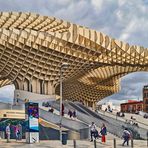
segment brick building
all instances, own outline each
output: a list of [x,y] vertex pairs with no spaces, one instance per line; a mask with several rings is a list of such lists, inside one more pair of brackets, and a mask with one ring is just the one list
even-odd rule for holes
[[121,111],[124,112],[133,112],[134,113],[136,111],[143,111],[148,113],[148,85],[147,85],[143,87],[143,101],[138,101],[130,100],[129,99],[127,103],[122,103],[121,106]]
[[148,113],[148,85],[146,85],[145,87],[144,85],[143,92],[143,102],[144,106],[143,111]]
[[143,111],[143,101],[127,100],[129,101],[126,103],[122,103],[121,106],[121,111],[124,112],[128,112],[135,113],[137,111]]

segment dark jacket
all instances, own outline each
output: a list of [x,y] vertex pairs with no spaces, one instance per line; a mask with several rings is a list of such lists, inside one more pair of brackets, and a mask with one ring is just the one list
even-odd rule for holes
[[107,131],[106,127],[102,127],[100,132],[102,136],[103,135],[107,135]]

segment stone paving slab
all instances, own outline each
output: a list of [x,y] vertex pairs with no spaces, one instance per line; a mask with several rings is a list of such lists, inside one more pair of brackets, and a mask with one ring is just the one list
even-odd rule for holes
[[[70,139],[67,143],[67,145],[62,145],[60,141],[54,140],[41,141],[38,143],[32,144],[28,144],[24,142],[26,141],[19,141],[17,142],[13,140],[12,139],[10,143],[6,143],[6,140],[0,140],[0,148],[74,148],[73,143],[72,139],[71,141]],[[83,140],[77,140],[76,143],[76,148],[94,148],[94,142],[91,142]],[[105,143],[107,144],[103,144],[99,141],[97,141],[97,148],[113,148],[113,140],[109,140]],[[134,140],[134,148],[147,148],[147,141],[141,140]],[[124,146],[124,147],[121,145],[123,141],[121,140],[117,140],[117,147],[115,148],[128,148],[126,147],[130,148],[132,146]]]

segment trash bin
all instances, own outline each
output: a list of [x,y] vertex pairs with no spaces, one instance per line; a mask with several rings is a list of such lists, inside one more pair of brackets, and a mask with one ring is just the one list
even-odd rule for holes
[[62,144],[65,145],[67,144],[68,135],[67,132],[62,132]]

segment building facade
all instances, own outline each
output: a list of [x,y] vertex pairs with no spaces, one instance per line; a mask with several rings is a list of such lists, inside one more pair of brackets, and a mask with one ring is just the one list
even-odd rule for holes
[[132,101],[130,100],[126,103],[122,103],[121,106],[121,110],[122,112],[126,112],[135,113],[137,111],[143,111],[143,108],[144,104],[143,106],[143,101]]
[[148,85],[146,85],[145,87],[144,85],[143,92],[143,102],[144,106],[143,111],[148,113]]

